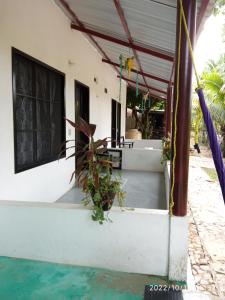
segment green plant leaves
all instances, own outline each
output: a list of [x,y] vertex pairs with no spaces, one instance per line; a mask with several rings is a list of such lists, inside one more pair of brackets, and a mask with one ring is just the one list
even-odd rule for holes
[[81,132],[86,136],[89,138],[93,137],[94,134],[96,129],[96,125],[92,124],[88,124],[84,119],[80,118],[79,117],[79,121],[76,123],[75,123],[72,121],[68,119],[66,119],[67,122],[77,130]]
[[[83,142],[77,142],[73,140],[69,140],[62,144],[60,153],[65,153],[67,150],[74,149],[74,152],[69,154],[68,159],[75,157],[76,159],[76,170],[71,174],[70,183],[76,175],[77,183],[82,186],[86,196],[82,201],[84,205],[88,205],[92,199],[94,204],[93,209],[92,220],[97,221],[101,224],[105,221],[110,219],[104,217],[104,210],[111,208],[115,196],[116,194],[120,207],[122,207],[124,202],[125,194],[121,188],[121,181],[117,178],[112,178],[111,171],[113,163],[108,156],[104,154],[107,150],[108,138],[99,139],[95,142],[93,136],[96,129],[96,125],[89,124],[84,120],[80,118],[78,122],[76,123],[68,119],[66,119],[70,125],[74,127],[77,130],[83,133],[90,141],[86,144]],[[65,147],[67,143],[73,141],[76,145]],[[106,204],[107,208],[103,208]]]

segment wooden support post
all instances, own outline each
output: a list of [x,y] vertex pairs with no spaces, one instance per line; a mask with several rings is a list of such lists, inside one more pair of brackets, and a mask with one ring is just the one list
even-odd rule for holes
[[172,86],[168,86],[167,93],[167,98],[165,112],[165,136],[167,139],[170,135],[171,137],[171,127],[172,111],[172,104],[173,88]]
[[[176,51],[175,79],[174,88],[173,114],[172,145],[172,161],[175,154],[174,171],[175,169],[174,175],[172,166],[171,169],[171,184],[174,180],[174,188],[172,194],[174,203],[173,208],[173,214],[176,216],[185,216],[187,212],[188,177],[189,163],[190,130],[191,108],[192,80],[192,62],[188,47],[187,39],[182,21],[181,29],[179,22],[180,18],[180,1],[178,0],[177,18],[177,28]],[[188,1],[182,0],[183,6],[191,41],[193,45],[195,39],[196,25],[196,0]],[[178,66],[178,49],[180,30],[181,30],[180,55],[180,63]],[[177,116],[175,118],[175,108],[178,100]],[[179,79],[176,78],[179,70]],[[174,138],[176,142],[176,144],[174,148]],[[176,133],[175,130],[175,121],[176,123]],[[178,89],[177,88],[177,80],[178,80]]]

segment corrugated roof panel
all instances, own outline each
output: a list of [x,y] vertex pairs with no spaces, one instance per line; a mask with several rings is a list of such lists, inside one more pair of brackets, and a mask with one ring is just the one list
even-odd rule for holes
[[139,54],[140,61],[143,69],[147,72],[157,76],[160,77],[164,78],[168,80],[170,79],[171,72],[173,63],[172,62],[166,61],[156,57],[153,57],[144,53],[140,53],[142,54]]
[[[146,47],[151,47],[168,52],[174,55],[175,51],[176,25],[176,10],[177,0],[120,0],[131,35],[135,43],[142,45]],[[128,41],[113,0],[65,0],[70,7],[84,25],[88,28],[100,32]],[[137,51],[143,71],[164,79],[170,80],[173,63],[147,54],[139,51]],[[125,58],[133,56],[133,50],[126,47],[95,37],[94,38],[110,59],[114,62],[119,63],[119,57],[121,53]],[[167,85],[161,82],[145,77],[148,85],[166,91]],[[210,15],[215,0],[211,0],[207,9],[205,18]],[[72,20],[72,18],[62,5],[59,0],[55,1]],[[197,0],[198,15],[203,1]],[[131,79],[136,81],[136,74],[132,73]],[[140,76],[140,83],[144,83],[142,76]]]
[[[165,91],[167,91],[167,86],[169,86],[165,83],[163,83],[159,81],[154,80],[145,76],[145,80],[146,80],[148,86],[152,86],[152,87]],[[145,83],[143,79],[142,75],[139,74],[138,78],[138,82],[141,84],[145,84]],[[132,80],[136,82],[137,75],[135,74],[137,73],[131,73],[130,78]],[[124,74],[127,78],[128,77],[126,72],[124,72]]]
[[153,46],[159,49],[172,52],[174,53],[175,49],[176,25],[176,8],[162,4],[158,2],[148,1],[125,0],[121,0],[121,4],[132,36],[135,42],[140,42],[146,45]]
[[67,2],[73,11],[83,23],[84,23],[90,28],[95,28],[101,31],[105,32],[119,35],[125,38],[126,37],[123,29],[113,1],[109,0],[67,0]]
[[[145,71],[145,72],[149,73],[153,75],[163,74],[162,78],[164,79],[168,79],[169,81],[171,69],[172,63],[165,61],[160,60],[162,59],[155,58],[148,55],[143,55],[142,53],[138,53],[142,66]],[[113,62],[115,62],[119,64],[119,57],[122,53],[124,60],[125,58],[133,56],[133,53],[131,49],[116,44],[112,44],[111,42],[96,38],[96,40]],[[160,82],[150,79],[150,81],[152,80],[152,85],[156,85],[156,87],[162,86],[160,87],[164,88],[166,86],[162,82],[160,86]],[[132,80],[136,80],[136,75],[135,73],[131,73],[131,78]],[[140,77],[140,82],[144,84],[144,82],[142,77],[140,74],[139,79]],[[136,63],[136,69],[139,70],[139,69]],[[168,69],[166,74],[165,71],[166,69]],[[146,58],[146,63],[145,61]]]
[[[158,92],[154,90],[152,90],[150,88],[150,93],[155,96],[157,96],[161,98],[166,99],[166,95],[162,93]],[[140,85],[139,90],[142,91],[143,91],[147,93],[148,89],[144,87],[141,87]],[[128,84],[134,88],[136,88],[136,85],[134,83],[130,83]]]
[[122,54],[124,58],[130,57],[134,55],[133,54],[132,49],[116,44],[110,42],[99,38],[95,38],[95,39],[100,46],[104,49],[106,53],[110,58],[113,62],[119,63],[119,58],[120,54]]
[[165,83],[161,83],[163,82],[156,81],[152,79],[145,77],[146,80],[149,86],[153,86],[153,87],[157,88],[166,92],[167,90],[167,86],[169,86]]

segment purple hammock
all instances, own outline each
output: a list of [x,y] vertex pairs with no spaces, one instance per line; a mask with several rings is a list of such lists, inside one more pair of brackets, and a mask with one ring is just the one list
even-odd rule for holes
[[207,107],[202,89],[198,89],[198,91],[197,91],[204,120],[206,126],[211,149],[214,162],[221,188],[224,202],[225,204],[225,168],[222,157],[220,146],[218,141],[217,136],[213,123],[210,113]]

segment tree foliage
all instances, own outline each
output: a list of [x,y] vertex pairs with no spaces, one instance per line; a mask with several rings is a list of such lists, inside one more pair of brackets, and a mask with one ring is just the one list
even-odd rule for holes
[[[136,107],[140,109],[142,109],[142,104],[145,93],[143,91],[139,91],[139,95],[137,97],[136,95],[136,91],[134,88],[128,87],[127,90],[127,107],[131,108],[132,109]],[[149,96],[150,102],[151,110],[163,110],[165,105],[165,101],[160,99],[159,98],[150,96],[150,98]]]
[[225,0],[216,0],[213,11],[214,15],[223,14],[225,14]]
[[[216,0],[215,4],[214,5],[213,12],[214,16],[218,16],[219,15],[225,17],[225,0]],[[222,32],[222,39],[225,44],[225,23],[223,23]]]
[[[150,139],[152,136],[156,121],[155,117],[153,116],[151,112],[153,111],[160,110],[164,110],[165,102],[164,100],[159,99],[156,97],[149,97],[149,99],[145,101],[144,99],[145,94],[141,91],[137,97],[136,94],[136,90],[132,88],[128,87],[127,92],[127,107],[131,108],[132,110],[132,114],[135,119],[136,123],[136,128],[141,131],[143,140],[144,139]],[[137,112],[141,112],[141,116],[137,114],[139,113]]]
[[139,90],[139,94],[140,95],[136,96],[136,90],[133,88],[128,87],[127,90],[127,107],[131,108],[135,108],[136,107],[141,108],[142,100],[144,96],[144,93],[140,91]]
[[225,55],[221,55],[221,56],[217,62],[210,60],[201,77],[204,84],[207,96],[211,103],[224,105],[224,110],[225,108]]
[[207,65],[207,66],[203,72],[201,78],[204,85],[204,89],[205,95],[206,100],[216,127],[221,137],[222,141],[221,145],[222,147],[224,157],[225,155],[225,55],[222,55],[218,61],[214,61],[210,60]]

